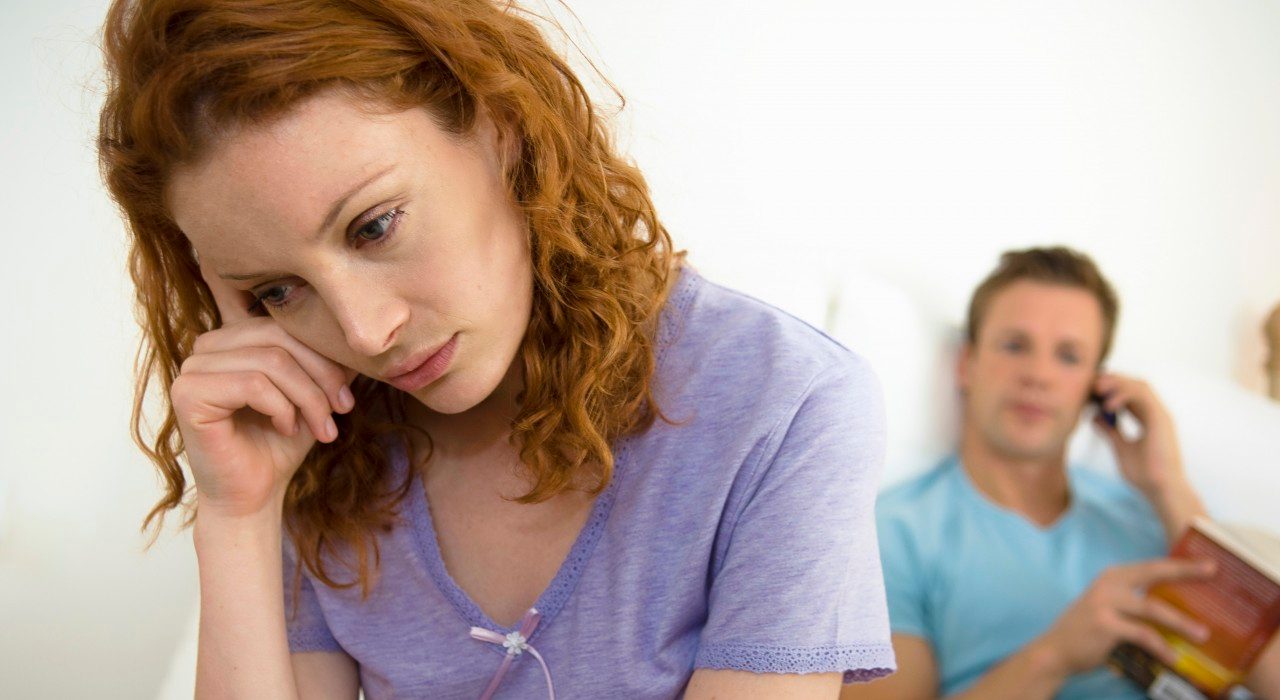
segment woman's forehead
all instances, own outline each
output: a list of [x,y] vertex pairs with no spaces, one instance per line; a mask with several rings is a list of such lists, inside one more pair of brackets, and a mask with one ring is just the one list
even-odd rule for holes
[[219,242],[245,232],[260,231],[264,226],[299,235],[317,231],[328,218],[333,206],[372,179],[392,172],[407,158],[424,166],[432,151],[431,119],[409,112],[390,115],[371,114],[341,96],[327,95],[311,100],[270,124],[250,126],[230,132],[210,147],[209,152],[196,163],[175,168],[165,195],[172,217],[203,254],[208,247],[215,258]]

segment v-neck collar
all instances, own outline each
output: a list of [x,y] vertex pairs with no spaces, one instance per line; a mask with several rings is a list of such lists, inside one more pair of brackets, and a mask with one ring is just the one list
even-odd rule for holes
[[[637,435],[633,434],[618,439],[614,446],[614,470],[610,482],[596,499],[586,522],[550,584],[539,596],[534,606],[541,614],[541,622],[530,636],[530,641],[539,636],[554,621],[574,590],[601,536],[629,467],[631,447]],[[419,553],[439,591],[445,596],[461,619],[468,624],[505,634],[518,629],[519,625],[501,626],[489,617],[454,580],[445,568],[421,475],[414,474],[407,508]],[[680,336],[685,316],[701,285],[702,277],[688,263],[682,263],[676,272],[678,276],[660,314],[655,346],[655,377],[663,368],[667,348]],[[409,470],[409,461],[404,446],[397,443],[392,452],[392,460],[398,470]],[[490,647],[497,652],[506,653],[501,647]]]
[[[539,596],[534,606],[542,615],[541,622],[530,637],[535,639],[552,623],[576,586],[586,565],[602,534],[616,497],[621,474],[626,470],[630,439],[623,437],[615,451],[615,464],[613,477],[594,502],[588,517],[552,581]],[[415,485],[409,497],[409,512],[420,553],[438,589],[449,601],[462,620],[471,626],[476,626],[506,634],[517,629],[520,622],[510,626],[499,625],[474,602],[448,572],[444,564],[421,477],[414,475]],[[403,468],[408,468],[406,454],[401,449],[396,456]],[[507,575],[507,572],[494,572],[494,575]]]
[[954,478],[959,480],[961,489],[971,501],[976,502],[979,508],[999,518],[1014,520],[1036,535],[1048,537],[1064,528],[1064,524],[1075,518],[1079,508],[1079,490],[1069,467],[1067,468],[1068,506],[1050,525],[1042,526],[1032,521],[1023,514],[998,503],[981,491],[973,481],[958,455],[952,458],[951,468],[955,471]]

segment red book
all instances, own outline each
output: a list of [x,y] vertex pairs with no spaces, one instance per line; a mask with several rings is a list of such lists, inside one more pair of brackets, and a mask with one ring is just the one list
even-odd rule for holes
[[1160,630],[1178,656],[1171,668],[1134,645],[1121,645],[1112,656],[1111,665],[1130,677],[1156,699],[1195,700],[1199,698],[1228,698],[1234,686],[1242,682],[1265,646],[1280,627],[1280,538],[1254,529],[1219,523],[1199,517],[1170,551],[1173,558],[1216,560],[1217,572],[1211,580],[1160,584],[1149,589],[1148,596],[1159,598],[1209,627],[1210,637],[1198,645],[1166,629]]

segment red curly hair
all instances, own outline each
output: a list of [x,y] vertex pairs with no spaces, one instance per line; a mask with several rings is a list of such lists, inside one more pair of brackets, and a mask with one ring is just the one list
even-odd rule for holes
[[[166,493],[142,522],[144,531],[171,509],[184,506],[186,527],[197,515],[179,460],[184,449],[168,394],[197,336],[219,326],[220,317],[187,240],[165,207],[164,190],[174,167],[196,161],[218,137],[244,125],[267,123],[321,90],[341,87],[397,110],[423,106],[450,133],[468,135],[482,110],[514,126],[523,152],[504,177],[528,223],[535,285],[533,309],[520,352],[526,384],[511,437],[534,484],[519,502],[537,503],[585,482],[598,494],[613,476],[612,444],[621,436],[646,430],[660,415],[652,392],[657,319],[682,257],[658,219],[641,172],[617,154],[606,125],[567,63],[554,51],[527,12],[492,0],[114,0],[103,28],[108,87],[97,142],[104,180],[126,219],[138,318],[145,334],[139,349],[131,428],[135,441],[161,472]],[[385,419],[403,414],[404,393],[362,376],[352,386],[360,410],[336,417],[342,438],[331,444],[317,443],[293,477],[285,496],[285,523],[303,564],[327,586],[370,588],[378,567],[377,531],[391,528],[415,479],[389,486],[386,433],[407,440],[407,427]],[[143,433],[143,404],[153,377],[161,382],[164,418],[149,445]],[[330,554],[356,573],[347,582],[336,581],[323,562]]]

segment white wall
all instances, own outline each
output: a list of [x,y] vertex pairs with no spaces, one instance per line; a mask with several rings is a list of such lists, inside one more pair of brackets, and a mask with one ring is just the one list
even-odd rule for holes
[[918,289],[958,322],[968,293],[1004,248],[1059,241],[1091,252],[1119,287],[1124,305],[1117,360],[1159,354],[1261,388],[1262,312],[1280,300],[1280,55],[1276,48],[1280,4],[1253,2],[1022,3],[1018,2],[847,2],[800,0],[784,4],[657,1],[627,11],[625,3],[580,3],[575,11],[591,34],[610,76],[626,90],[636,134],[632,151],[648,172],[670,227],[704,267],[726,274],[756,257],[822,267],[836,249],[853,261]]
[[0,269],[5,301],[0,302],[0,397],[0,550],[0,696],[7,698],[141,698],[153,693],[186,610],[194,600],[195,580],[189,545],[169,536],[147,555],[137,528],[157,494],[155,478],[127,437],[131,361],[137,334],[130,315],[120,224],[100,187],[92,151],[92,126],[97,106],[92,71],[100,60],[91,35],[105,8],[102,2],[61,2],[0,4],[0,86],[5,97],[0,109],[0,209],[4,214]]
[[[842,270],[870,271],[910,290],[916,300],[945,320],[958,321],[969,290],[1006,247],[1060,241],[1092,252],[1116,283],[1125,301],[1115,365],[1139,371],[1148,361],[1187,367],[1252,388],[1261,387],[1259,322],[1265,309],[1280,300],[1280,30],[1280,4],[1257,2],[1117,2],[1107,3],[925,2],[593,0],[572,3],[590,38],[585,46],[630,100],[622,120],[625,143],[647,173],[672,234],[707,274],[796,308],[810,301],[800,291],[835,283]],[[106,2],[51,1],[0,5],[0,88],[0,199],[7,221],[0,260],[5,296],[0,355],[0,577],[0,697],[148,697],[159,687],[167,654],[195,597],[194,563],[187,537],[168,535],[146,556],[136,527],[158,492],[151,470],[127,439],[131,355],[136,342],[119,223],[97,180],[91,142],[96,109],[93,34]]]

